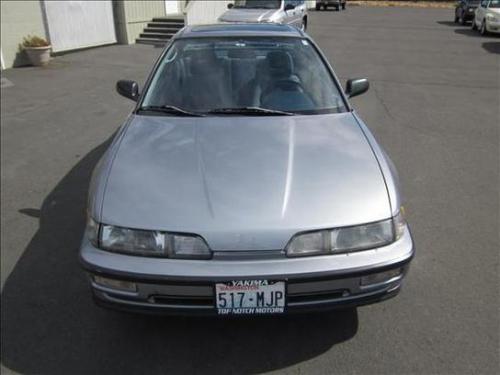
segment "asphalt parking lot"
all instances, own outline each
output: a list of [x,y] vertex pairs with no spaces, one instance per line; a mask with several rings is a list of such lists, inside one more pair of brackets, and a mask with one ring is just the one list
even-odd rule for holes
[[418,252],[403,291],[397,298],[378,305],[325,314],[237,320],[136,316],[101,310],[92,304],[85,277],[77,261],[77,251],[84,227],[85,197],[91,171],[117,128],[133,105],[113,92],[115,81],[121,78],[143,81],[160,49],[147,46],[109,46],[61,56],[45,69],[23,68],[6,71],[1,75],[12,83],[1,90],[1,280],[2,284],[1,349],[2,371],[48,374],[195,373],[257,373],[273,371],[295,374],[309,373],[396,374],[464,373],[499,374],[499,211],[500,37],[482,38],[465,27],[451,24],[453,10],[354,7],[345,12],[311,12],[309,31],[329,58],[342,81],[350,77],[369,76],[372,86],[368,94],[351,101],[399,169],[408,215],[414,234]]

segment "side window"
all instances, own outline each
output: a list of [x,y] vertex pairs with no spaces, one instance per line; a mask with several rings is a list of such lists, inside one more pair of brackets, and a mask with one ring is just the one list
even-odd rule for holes
[[481,3],[481,7],[486,8],[487,8],[489,0],[482,0]]

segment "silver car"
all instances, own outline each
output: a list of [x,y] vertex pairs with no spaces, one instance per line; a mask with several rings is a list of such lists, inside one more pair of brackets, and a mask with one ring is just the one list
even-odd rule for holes
[[233,24],[188,27],[175,36],[160,57],[141,93],[135,81],[118,81],[118,93],[137,102],[136,107],[122,126],[93,173],[88,202],[88,221],[80,252],[81,262],[87,271],[95,300],[101,305],[129,310],[227,315],[252,314],[273,314],[361,305],[384,300],[398,293],[414,253],[412,237],[404,216],[394,166],[347,100],[368,90],[368,81],[364,79],[349,80],[344,91],[323,54],[308,36],[292,26],[271,24]]
[[242,22],[249,23],[279,23],[291,25],[299,28],[305,32],[308,22],[307,6],[304,0],[236,0],[234,4],[228,4],[229,10],[219,17],[219,22],[225,22],[238,23]]

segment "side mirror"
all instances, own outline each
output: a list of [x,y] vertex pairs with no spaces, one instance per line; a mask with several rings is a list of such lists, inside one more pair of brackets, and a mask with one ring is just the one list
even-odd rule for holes
[[287,11],[295,9],[295,6],[292,4],[288,3],[287,5],[286,3],[284,10]]
[[227,8],[230,9],[231,9],[235,6],[234,5],[233,3],[229,3],[228,5],[227,3]]
[[360,95],[368,91],[369,87],[370,87],[368,79],[364,78],[360,78],[358,79],[351,79],[347,81],[345,93],[350,98]]
[[137,101],[139,97],[139,86],[137,82],[128,80],[121,80],[117,82],[116,87],[117,92],[121,95],[125,97],[134,101]]

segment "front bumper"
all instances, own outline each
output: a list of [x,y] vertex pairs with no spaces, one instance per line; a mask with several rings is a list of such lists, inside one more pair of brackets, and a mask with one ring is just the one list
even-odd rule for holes
[[493,33],[500,33],[500,22],[486,20],[486,28],[488,32]]
[[[247,257],[227,259],[227,254],[214,254],[213,260],[180,260],[137,257],[107,252],[97,249],[84,239],[81,249],[80,258],[82,264],[89,274],[92,291],[96,302],[103,306],[122,310],[155,313],[193,314],[216,315],[214,283],[222,281],[267,279],[286,282],[287,288],[286,312],[298,312],[350,307],[374,303],[395,296],[399,291],[415,252],[410,231],[407,227],[402,238],[389,246],[367,251],[329,256],[297,258],[275,257],[261,258]],[[94,276],[100,276],[108,279],[132,282],[135,286],[135,291],[125,291],[98,284]],[[389,271],[398,270],[397,274],[393,274],[390,278],[374,284],[361,285],[362,277]]]
[[464,18],[467,22],[468,21],[472,20],[475,16],[475,9],[469,10],[471,9],[469,9],[464,12]]

